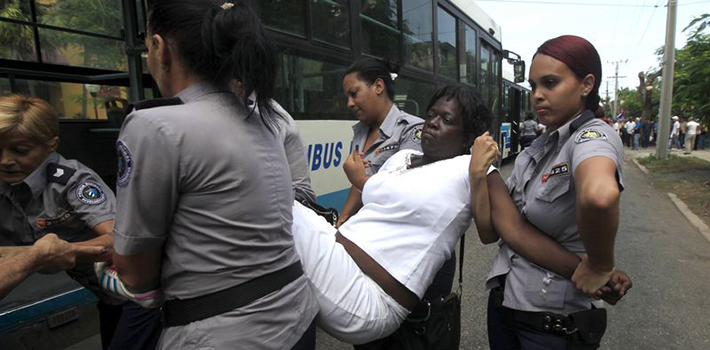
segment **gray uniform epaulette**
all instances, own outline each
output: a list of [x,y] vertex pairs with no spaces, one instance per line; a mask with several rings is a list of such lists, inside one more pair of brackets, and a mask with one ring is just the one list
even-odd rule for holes
[[66,185],[71,177],[72,177],[76,170],[65,166],[60,165],[56,163],[49,163],[47,166],[47,182],[53,182],[58,183],[62,185]]
[[570,134],[575,132],[578,129],[589,121],[593,119],[594,119],[594,114],[590,112],[592,111],[585,110],[580,117],[573,121],[570,125]]
[[183,104],[183,101],[178,97],[174,97],[172,98],[159,98],[140,101],[130,104],[127,109],[128,113],[132,112],[134,109],[137,110],[147,109],[164,106],[177,105]]

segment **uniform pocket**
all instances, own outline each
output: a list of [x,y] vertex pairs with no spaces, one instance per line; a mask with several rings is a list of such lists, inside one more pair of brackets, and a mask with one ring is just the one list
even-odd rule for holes
[[545,184],[539,191],[535,198],[547,202],[553,202],[558,198],[564,195],[570,191],[572,183],[572,175],[562,175],[560,176],[555,176],[548,179]]
[[565,279],[555,274],[533,266],[534,270],[529,274],[526,293],[527,300],[534,306],[549,309],[563,309],[568,284]]

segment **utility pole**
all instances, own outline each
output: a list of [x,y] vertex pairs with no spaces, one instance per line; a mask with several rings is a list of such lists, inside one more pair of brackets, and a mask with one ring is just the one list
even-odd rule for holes
[[666,35],[664,53],[662,83],[660,105],[659,128],[657,143],[656,157],[665,161],[668,157],[668,145],[670,130],[670,115],[672,103],[673,80],[674,74],[675,50],[675,44],[676,10],[677,0],[668,0]]
[[615,81],[615,90],[614,95],[615,99],[614,101],[613,110],[614,118],[619,115],[619,110],[618,91],[619,93],[618,84],[618,79],[620,78],[624,78],[627,76],[619,76],[618,73],[619,67],[619,63],[628,63],[628,58],[627,60],[623,60],[613,61],[614,62],[607,61],[607,63],[611,63],[615,64],[615,75],[610,77],[607,77],[607,79],[614,79]]

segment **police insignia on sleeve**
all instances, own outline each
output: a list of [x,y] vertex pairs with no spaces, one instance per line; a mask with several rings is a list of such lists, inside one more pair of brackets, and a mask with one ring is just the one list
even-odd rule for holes
[[422,143],[421,142],[422,132],[422,128],[420,127],[416,127],[413,132],[411,137],[412,141],[418,144]]
[[77,187],[76,192],[77,198],[83,203],[90,205],[94,205],[102,203],[106,200],[106,196],[102,189],[100,185],[94,182],[89,181],[83,183]]
[[122,140],[118,140],[117,145],[118,164],[117,185],[120,187],[124,187],[128,185],[130,178],[132,170],[132,157],[131,153],[126,144]]
[[604,140],[608,139],[606,133],[602,131],[595,128],[588,128],[581,131],[576,135],[575,139],[575,143],[582,143],[595,140]]

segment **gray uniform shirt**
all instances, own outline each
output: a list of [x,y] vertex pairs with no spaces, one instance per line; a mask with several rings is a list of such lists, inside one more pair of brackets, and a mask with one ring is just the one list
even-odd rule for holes
[[424,121],[421,118],[413,116],[400,110],[393,104],[388,114],[380,128],[380,135],[376,141],[366,150],[363,148],[370,130],[370,126],[361,122],[357,123],[352,127],[354,134],[352,147],[358,146],[359,150],[364,153],[363,159],[370,161],[370,165],[366,170],[367,175],[371,176],[377,173],[385,161],[400,150],[407,149],[411,149],[421,151],[421,127]]
[[280,124],[279,135],[283,145],[290,170],[292,183],[296,199],[300,201],[306,199],[312,203],[316,203],[316,196],[311,186],[310,176],[310,172],[306,158],[306,152],[296,124],[291,115],[287,112],[276,102],[272,101],[273,108],[280,113],[283,118],[276,118]]
[[[71,242],[80,242],[92,239],[98,236],[93,229],[98,224],[114,219],[115,205],[115,198],[113,193],[97,174],[76,160],[68,160],[53,151],[39,167],[20,183],[11,185],[0,182],[0,212],[2,216],[0,223],[0,234],[4,240],[14,245],[30,245],[48,233],[56,233],[61,239]],[[80,264],[66,272],[74,279],[97,295],[101,300],[110,304],[121,304],[121,300],[108,296],[99,286],[93,268],[93,264]]]
[[[600,156],[610,158],[616,163],[617,177],[620,189],[623,189],[623,147],[619,136],[611,127],[599,119],[595,119],[590,111],[584,111],[581,115],[551,133],[543,134],[518,156],[513,172],[506,182],[513,200],[521,214],[532,224],[574,253],[581,254],[586,251],[578,231],[576,215],[576,191],[573,177],[579,164],[590,157]],[[538,266],[518,255],[501,240],[499,252],[487,280],[487,288],[498,287],[497,276],[506,275],[506,285],[503,305],[513,309],[529,311],[546,311],[566,314],[590,308],[591,299],[574,287],[571,281]]]
[[[228,88],[219,88],[206,83],[197,83],[176,95],[184,104],[136,110],[127,116],[117,143],[120,162],[114,248],[121,255],[131,255],[162,248],[164,252],[161,275],[161,286],[167,299],[188,299],[219,291],[286,267],[298,261],[291,234],[293,194],[285,153],[279,137],[266,128],[257,113],[247,117],[246,108]],[[302,278],[246,307],[247,312],[235,320],[235,327],[249,327],[254,340],[267,342],[277,348],[294,344],[318,311],[309,289],[303,287],[307,282]],[[296,324],[284,320],[298,320]]]

